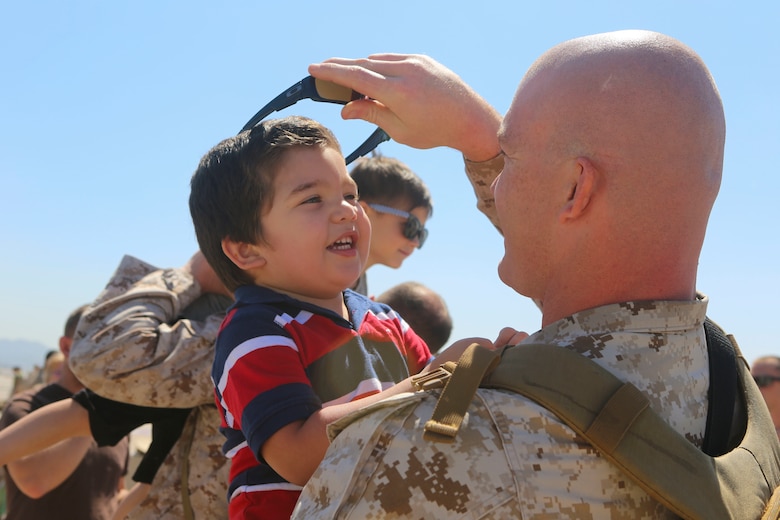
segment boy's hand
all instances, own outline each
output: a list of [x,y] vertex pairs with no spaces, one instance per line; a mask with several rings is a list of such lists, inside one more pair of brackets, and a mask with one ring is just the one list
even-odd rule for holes
[[518,331],[510,327],[503,327],[494,343],[496,348],[500,348],[506,346],[516,345],[528,337],[529,333]]
[[466,338],[456,341],[444,350],[430,363],[423,372],[429,371],[436,368],[448,361],[457,361],[466,349],[473,343],[477,343],[484,347],[492,350],[497,347],[489,340],[485,338],[473,337],[475,338]]

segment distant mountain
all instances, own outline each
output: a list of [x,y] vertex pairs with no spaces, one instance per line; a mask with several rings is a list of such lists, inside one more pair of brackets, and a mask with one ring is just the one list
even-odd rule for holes
[[47,352],[58,347],[48,346],[40,343],[24,340],[18,340],[4,339],[0,338],[0,367],[5,367],[10,368],[16,366],[21,367],[24,373],[28,373],[35,365],[42,366]]

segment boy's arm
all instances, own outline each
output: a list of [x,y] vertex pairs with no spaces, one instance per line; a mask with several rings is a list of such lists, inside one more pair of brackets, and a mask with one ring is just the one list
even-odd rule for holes
[[329,443],[325,428],[328,424],[344,416],[363,407],[400,393],[414,391],[410,378],[408,378],[380,393],[374,394],[358,400],[322,408],[308,417],[305,421],[296,421],[288,424],[277,431],[262,446],[262,457],[278,474],[291,483],[304,486],[323,459]]
[[37,409],[0,431],[0,465],[5,464],[11,477],[24,494],[36,500],[59,485],[73,472],[80,463],[93,442],[90,435],[88,416],[86,410],[70,399],[65,399]]
[[[401,393],[415,391],[410,377],[388,389],[355,401],[325,407],[312,414],[305,420],[292,422],[283,427],[266,440],[261,449],[262,457],[277,473],[290,482],[301,486],[305,484],[323,459],[329,443],[326,431],[327,425],[351,413],[371,404]],[[467,338],[454,343],[428,365],[423,372],[433,369],[450,360],[457,360],[466,348],[473,343],[477,342],[488,348],[493,348],[493,344],[488,340],[483,338]]]
[[159,407],[190,408],[200,405],[213,403],[213,389],[209,378],[213,357],[213,345],[223,314],[216,312],[203,319],[182,319],[181,313],[203,293],[191,270],[192,262],[179,269],[159,269],[127,255],[103,291],[82,317],[70,355],[71,370],[85,385],[104,397],[127,403]]

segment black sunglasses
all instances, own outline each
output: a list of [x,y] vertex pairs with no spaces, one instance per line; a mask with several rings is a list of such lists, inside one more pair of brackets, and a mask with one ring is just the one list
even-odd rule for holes
[[[360,99],[365,96],[349,88],[326,81],[307,76],[283,92],[262,108],[243,126],[241,132],[251,129],[273,112],[285,109],[303,99],[311,99],[318,102],[326,102],[344,105],[353,100]],[[387,141],[391,138],[378,126],[375,131],[354,151],[345,158],[346,165],[370,152],[383,142]]]
[[428,236],[428,230],[422,224],[417,217],[409,212],[397,209],[384,205],[372,203],[366,204],[377,212],[395,215],[407,219],[404,223],[402,231],[403,236],[410,240],[417,239],[419,242],[418,249],[422,247]]
[[776,376],[766,375],[761,375],[757,376],[753,376],[753,378],[759,388],[767,387],[776,381],[780,381],[780,377]]

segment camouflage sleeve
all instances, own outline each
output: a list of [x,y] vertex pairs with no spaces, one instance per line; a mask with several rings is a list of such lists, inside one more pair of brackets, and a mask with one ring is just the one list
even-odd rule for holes
[[125,256],[104,290],[85,312],[78,326],[69,361],[72,370],[82,383],[96,393],[110,399],[144,406],[187,408],[213,403],[213,388],[210,377],[214,342],[223,314],[214,314],[201,321],[178,318],[182,310],[200,295],[200,287],[189,274],[179,269],[158,269],[133,257]]
[[503,168],[504,159],[501,153],[494,158],[487,161],[479,162],[474,162],[464,158],[465,170],[468,178],[471,183],[477,198],[477,206],[480,211],[487,216],[496,228],[501,232],[497,214],[496,214],[493,194],[491,188],[492,183],[499,174]]

